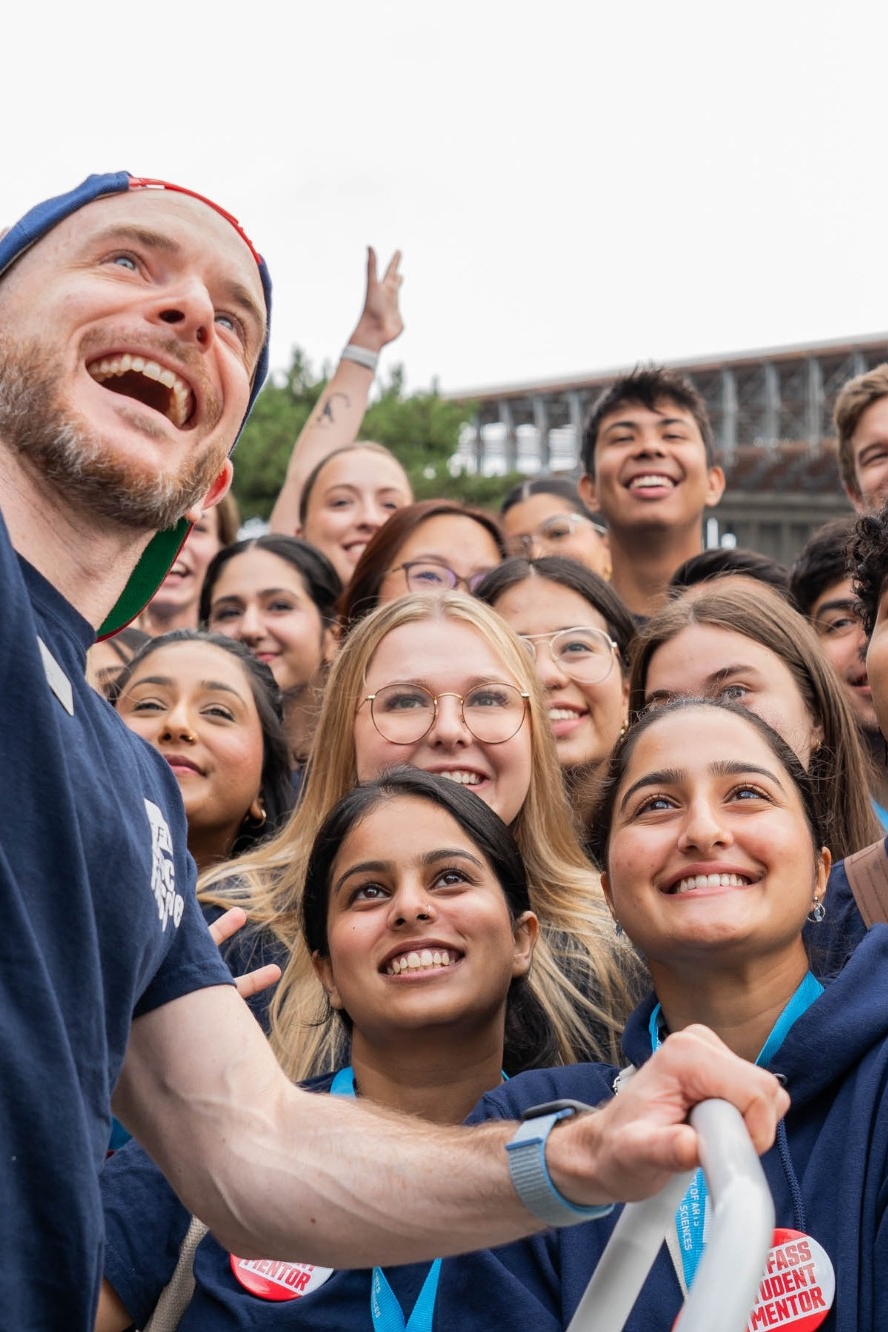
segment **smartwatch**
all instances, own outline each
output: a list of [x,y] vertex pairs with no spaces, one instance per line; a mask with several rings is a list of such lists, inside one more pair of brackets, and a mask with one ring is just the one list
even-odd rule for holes
[[614,1205],[580,1206],[569,1201],[556,1188],[548,1172],[545,1157],[545,1144],[555,1124],[576,1114],[592,1111],[593,1107],[575,1100],[562,1099],[531,1107],[524,1112],[518,1128],[506,1147],[512,1183],[521,1201],[529,1211],[549,1226],[560,1227],[602,1217],[610,1213]]

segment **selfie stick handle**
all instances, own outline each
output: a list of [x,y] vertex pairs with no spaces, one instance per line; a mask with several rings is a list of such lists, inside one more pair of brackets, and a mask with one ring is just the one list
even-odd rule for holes
[[[762,1168],[738,1110],[723,1100],[709,1100],[695,1107],[689,1118],[700,1139],[700,1154],[711,1206],[710,1234],[689,1297],[674,1327],[676,1332],[745,1332],[765,1267],[774,1227],[773,1201]],[[660,1193],[646,1201],[625,1206],[567,1332],[621,1332],[654,1261],[674,1220],[676,1211],[693,1177],[687,1173],[674,1177]]]

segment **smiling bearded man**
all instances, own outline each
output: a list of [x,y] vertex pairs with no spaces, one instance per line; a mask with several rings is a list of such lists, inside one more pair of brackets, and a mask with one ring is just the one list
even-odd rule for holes
[[[509,1241],[542,1226],[511,1185],[505,1145],[514,1126],[442,1131],[408,1120],[393,1122],[341,1098],[317,1098],[289,1084],[218,955],[198,909],[181,793],[164,757],[133,733],[85,680],[86,653],[99,627],[112,634],[143,608],[168,570],[192,523],[223,496],[232,477],[228,456],[266,373],[270,285],[264,264],[233,217],[188,190],[115,173],[37,206],[0,239],[0,314],[6,382],[0,426],[0,803],[7,815],[0,829],[0,1212],[4,1225],[3,1328],[92,1330],[102,1268],[103,1222],[97,1182],[109,1141],[111,1105],[167,1175],[182,1199],[237,1254],[349,1267],[408,1262]],[[714,1036],[677,1034],[611,1107],[559,1129],[548,1154],[551,1193],[573,1195],[557,1216],[577,1221],[621,1193],[639,1196],[697,1160],[696,1136],[684,1122],[689,1106],[708,1094],[734,1098],[765,1147],[788,1100],[774,1080],[727,1054]]]
[[[110,454],[102,437],[86,419],[66,410],[59,397],[60,364],[39,344],[29,344],[0,335],[0,445],[15,453],[25,468],[37,478],[42,478],[64,497],[65,503],[93,517],[155,532],[174,527],[184,513],[204,496],[223,465],[227,452],[223,443],[211,454],[185,459],[174,474],[159,474],[140,464],[140,459],[119,459]],[[146,412],[142,427],[146,434],[157,433],[155,425]],[[209,400],[216,419],[222,412],[218,394]],[[133,403],[139,403],[138,392],[132,392]]]

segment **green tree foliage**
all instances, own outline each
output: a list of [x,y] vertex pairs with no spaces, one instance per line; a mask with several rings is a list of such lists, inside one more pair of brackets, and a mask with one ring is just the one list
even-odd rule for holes
[[253,517],[268,518],[284,479],[289,458],[295,441],[324,388],[325,380],[315,378],[307,361],[300,349],[294,348],[291,365],[285,375],[276,374],[269,379],[258,398],[234,455],[234,490],[243,520]]
[[[405,393],[403,368],[397,365],[364,416],[360,437],[383,443],[395,453],[408,473],[417,498],[443,496],[496,509],[501,496],[519,477],[483,478],[452,475],[447,464],[458,448],[460,430],[472,414],[471,404],[459,404],[443,399],[436,389],[409,394]],[[262,390],[236,450],[234,488],[243,519],[268,518],[283,481],[293,445],[325,387],[326,378],[315,376],[303,352],[295,347],[288,372],[273,376]]]

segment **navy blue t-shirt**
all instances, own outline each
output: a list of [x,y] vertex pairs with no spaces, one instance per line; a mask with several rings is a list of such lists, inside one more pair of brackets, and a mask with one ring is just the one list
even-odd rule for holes
[[0,773],[3,819],[0,835],[0,1052],[0,1144],[0,1229],[3,1257],[2,1326],[23,1329],[91,1329],[101,1270],[103,1223],[97,1180],[109,1138],[111,1097],[121,1068],[132,1019],[199,987],[230,982],[197,907],[181,797],[174,776],[158,754],[125,727],[109,704],[85,683],[85,654],[94,637],[91,627],[40,574],[14,553],[0,517]]

